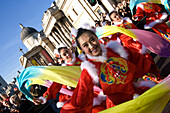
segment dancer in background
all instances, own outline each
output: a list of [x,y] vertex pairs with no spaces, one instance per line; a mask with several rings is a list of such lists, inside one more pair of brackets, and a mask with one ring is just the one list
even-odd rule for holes
[[[166,23],[167,17],[168,19],[168,14],[164,11],[163,11],[161,7],[155,3],[151,3],[143,2],[144,3],[137,4],[136,9],[136,13],[133,17],[133,18],[135,21],[139,21],[145,17],[146,17],[146,24],[144,25],[144,29],[146,30],[150,30],[152,29],[158,34],[168,41],[170,42],[170,39],[168,38],[170,34],[170,29]],[[166,36],[166,37],[163,35],[161,34],[165,34]]]

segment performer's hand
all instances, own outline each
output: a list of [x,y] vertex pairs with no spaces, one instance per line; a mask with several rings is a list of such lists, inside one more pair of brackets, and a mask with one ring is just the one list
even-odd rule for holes
[[156,17],[158,18],[159,14],[158,16],[158,12],[155,12]]
[[43,100],[41,99],[33,99],[33,103],[36,105],[39,105],[43,103]]
[[138,17],[134,17],[133,15],[132,20],[137,21],[138,21]]

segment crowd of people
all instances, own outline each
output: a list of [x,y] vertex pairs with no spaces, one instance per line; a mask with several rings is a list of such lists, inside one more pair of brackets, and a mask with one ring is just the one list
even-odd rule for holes
[[[0,103],[1,109],[1,113],[19,113],[20,110],[20,113],[24,113],[24,111],[23,107],[21,111],[20,107],[23,102],[24,101],[28,100],[26,99],[24,94],[20,91],[19,90],[18,88],[14,88],[14,94],[10,96],[5,93],[5,92],[0,95],[1,100]],[[30,102],[28,101],[28,103],[32,103]],[[26,105],[28,105],[27,103]]]
[[[149,53],[146,47],[139,42],[126,35],[122,33],[116,33],[99,39],[93,30],[95,28],[99,27],[112,25],[120,27],[127,29],[140,29],[150,31],[157,33],[161,36],[157,31],[161,30],[167,33],[170,33],[170,29],[166,23],[168,21],[168,15],[166,11],[162,9],[163,7],[154,3],[141,3],[136,6],[134,11],[135,15],[132,15],[129,6],[129,1],[123,0],[122,2],[117,4],[118,5],[113,7],[116,9],[108,14],[105,13],[101,14],[101,20],[95,20],[95,26],[88,28],[79,28],[74,35],[75,41],[72,47],[68,47],[62,44],[54,51],[56,58],[54,63],[50,63],[49,66],[80,66],[82,71],[78,83],[76,87],[71,87],[67,85],[54,82],[51,85],[51,86],[45,89],[39,88],[35,91],[36,87],[32,87],[31,93],[34,97],[31,102],[18,90],[16,90],[16,93],[10,97],[5,94],[1,95],[0,106],[0,113],[21,113],[30,108],[33,104],[38,105],[49,103],[52,100],[58,98],[56,104],[51,105],[55,112],[70,113],[68,112],[83,113],[96,113],[103,110],[116,106],[127,101],[132,100],[142,94],[149,89],[160,82],[162,80],[168,75],[164,76],[164,77],[160,75],[160,71],[155,64],[153,59],[153,55]],[[35,94],[41,91],[41,94]],[[63,93],[62,91],[66,92],[68,93]]]

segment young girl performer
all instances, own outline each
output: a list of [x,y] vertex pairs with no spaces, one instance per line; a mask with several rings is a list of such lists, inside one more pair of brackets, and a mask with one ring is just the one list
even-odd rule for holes
[[[61,58],[64,62],[65,63],[61,65],[63,66],[80,66],[80,65],[82,61],[79,57],[76,57],[75,52],[76,51],[73,51],[64,45],[62,43],[58,48],[57,50],[56,48],[54,52],[56,56],[61,57]],[[66,91],[73,92],[74,90],[74,88],[69,86],[60,84],[55,82],[53,82],[53,83],[47,91],[46,94],[43,95],[46,96],[47,100],[54,99],[55,99],[57,94],[60,90],[62,88],[66,90]],[[60,93],[59,100],[59,102],[57,102],[57,108],[61,108],[67,100],[70,100],[68,99],[72,96],[71,95],[67,95],[67,94]]]
[[84,61],[81,65],[82,72],[77,86],[70,101],[64,105],[61,111],[61,112],[65,113],[66,112],[72,112],[91,113],[93,104],[93,99],[94,95],[93,90],[94,85],[95,85],[99,87],[103,90],[103,92],[107,97],[106,104],[107,108],[112,107],[114,106],[133,99],[134,91],[133,81],[137,78],[141,78],[145,73],[149,72],[152,66],[152,65],[151,61],[147,59],[142,55],[139,53],[130,50],[118,44],[117,42],[115,43],[111,41],[106,46],[100,44],[97,37],[94,32],[91,31],[86,29],[79,29],[76,39],[77,45],[87,56],[88,57],[88,61]]
[[[63,66],[80,66],[81,63],[84,59],[77,57],[76,58],[75,52],[74,52],[70,49],[63,45],[58,48],[57,53],[55,50],[55,54],[58,54],[62,59],[63,60],[65,61]],[[75,89],[66,85],[59,84],[55,82],[54,82],[48,90],[47,93],[47,100],[51,99],[49,98],[55,99],[56,97],[56,95],[60,90],[62,88],[69,91],[73,92],[74,90]],[[100,111],[105,109],[105,106],[101,104],[101,103],[105,101],[106,98],[100,90],[96,91],[94,91],[94,96],[95,94],[93,101],[94,99],[94,102],[93,113],[96,113]],[[71,95],[67,95],[67,94],[60,93],[59,100],[59,102],[57,102],[57,106],[58,108],[62,108],[62,107],[65,103],[67,101],[70,99]]]
[[80,66],[80,65],[83,59],[84,60],[85,60],[85,56],[84,58],[82,57],[78,57],[80,56],[76,55],[76,52],[74,48],[75,47],[69,48],[64,45],[61,45],[59,48],[54,51],[55,54],[61,58],[64,62],[62,65],[63,66]]
[[[74,50],[72,51],[71,49],[67,49],[69,48],[63,46],[63,47],[58,48],[58,52],[60,56],[65,62],[63,65],[64,67],[64,65],[67,66],[80,66],[81,62],[85,60],[85,56],[83,55],[76,57]],[[106,97],[107,96],[103,95],[103,92],[99,90],[95,91],[94,90],[93,106],[92,112],[95,113],[99,112],[100,111],[105,109],[105,105],[101,103],[103,103],[106,99]],[[63,102],[63,106],[64,104],[71,96],[66,95],[62,94],[61,94],[59,98],[59,103],[56,104],[60,105],[58,104],[62,102],[61,101]],[[64,85],[61,87],[65,88],[68,86]],[[73,89],[73,87],[71,91],[75,91]]]
[[[116,40],[121,43],[124,47],[127,47],[132,49],[136,51],[142,53],[140,54],[145,54],[147,49],[142,44],[128,36],[124,34],[120,33],[115,33],[117,34],[112,34],[111,37],[103,37],[99,39],[99,42],[105,44],[111,40],[115,41]],[[127,29],[138,29],[132,22],[130,19],[131,18],[126,17],[124,18],[120,16],[117,12],[118,11],[112,11],[109,15],[110,18],[114,24],[115,25],[119,27],[121,27]]]
[[167,17],[168,19],[168,14],[164,11],[162,11],[162,9],[158,4],[154,3],[142,2],[144,3],[141,3],[137,4],[136,9],[136,14],[134,16],[135,20],[141,21],[140,20],[145,17],[146,17],[146,24],[144,25],[144,29],[149,30],[149,29],[153,29],[156,33],[169,42],[170,42],[170,29],[166,23]]

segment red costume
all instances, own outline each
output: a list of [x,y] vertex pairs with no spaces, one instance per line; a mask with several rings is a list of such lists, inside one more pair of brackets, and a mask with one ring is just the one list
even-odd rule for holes
[[[43,96],[46,96],[47,97],[47,101],[51,99],[55,99],[57,94],[62,89],[60,88],[65,88],[63,89],[68,90],[74,92],[74,88],[70,87],[66,85],[58,84],[60,83],[53,82],[53,84],[51,85]],[[96,113],[105,109],[106,108],[105,105],[106,96],[104,95],[103,94],[101,91],[97,90],[98,91],[94,91],[94,97],[93,101],[94,103],[92,111],[92,113]],[[73,55],[73,58],[71,62],[63,64],[66,66],[80,66],[80,65],[83,59],[84,60],[85,60],[85,56],[84,55],[78,56],[80,57],[75,57],[75,55]],[[67,95],[67,94],[60,93],[59,100],[59,102],[57,102],[57,106],[58,108],[62,108],[62,107],[65,103],[66,102],[70,99],[71,95]]]
[[[58,94],[59,92],[61,89],[61,88],[65,88],[63,89],[68,90],[72,92],[74,91],[74,88],[70,87],[66,85],[58,84],[60,83],[53,82],[53,83],[47,90],[44,94],[43,96],[47,98],[47,101],[51,99],[56,99],[57,92]],[[57,107],[60,108],[63,106],[66,101],[70,99],[71,96],[69,95],[60,93],[59,100],[59,102],[57,102]],[[74,53],[73,56],[73,58],[71,62],[67,63],[66,63],[63,65],[70,66],[80,66],[80,65],[82,61],[79,57],[75,57]]]
[[133,23],[129,17],[126,17],[122,18],[120,22],[114,22],[114,25],[125,28],[126,29],[138,29]]
[[85,60],[85,56],[81,55],[83,56],[76,57],[74,53],[72,54],[73,58],[71,62],[66,62],[63,64],[61,65],[64,66],[80,66],[82,61]]
[[[140,53],[145,54],[146,53],[146,49],[143,45],[142,47],[142,44],[137,41],[136,41],[130,37],[126,35],[122,34],[118,34],[119,39],[121,40],[121,44],[125,47],[131,48],[132,49]],[[122,19],[121,22],[115,22],[114,24],[120,27],[122,27],[126,29],[138,29],[132,22],[130,19],[131,18],[126,17]]]
[[160,6],[154,3],[149,3],[143,2],[145,3],[141,3],[136,6],[136,15],[135,13],[134,17],[137,17],[138,21],[139,21],[146,16],[146,24],[144,26],[145,29],[149,29],[153,28],[157,30],[159,29],[163,31],[170,32],[170,30],[168,26],[165,22],[165,20],[166,20],[168,16],[166,12],[161,12],[161,7],[158,7]]
[[[124,34],[118,33],[112,35],[111,36],[105,37],[104,37],[100,39],[99,40],[100,43],[106,45],[110,40],[114,41],[116,40],[120,43],[125,47],[129,48],[142,54],[147,58],[153,62],[154,64],[154,60],[153,59],[147,51],[147,48],[137,41],[136,41],[130,37]],[[114,22],[114,24],[120,27],[122,27],[126,29],[137,29],[137,28],[128,17],[124,17],[126,18],[121,18],[123,19],[119,22]],[[158,69],[155,70],[159,71]],[[156,65],[155,66],[156,68]]]
[[[65,85],[60,84],[55,82],[52,83],[52,84],[43,95],[43,97],[46,97],[47,101],[51,99],[56,99],[56,95],[58,94],[62,87],[63,88],[66,90],[72,91],[73,93],[74,89],[74,88],[69,87]],[[66,101],[70,99],[71,96],[69,95],[60,93],[59,100],[59,102],[57,102],[57,107],[60,108],[63,106]]]
[[89,60],[82,63],[81,66],[82,72],[77,86],[71,98],[71,100],[64,105],[61,110],[61,113],[90,113],[92,112],[94,93],[93,89],[94,85],[98,86],[99,87],[103,90],[103,92],[107,97],[106,105],[108,109],[109,108],[127,101],[133,99],[134,91],[134,89],[133,82],[135,78],[140,78],[146,73],[152,70],[151,68],[152,66],[152,62],[151,62],[142,55],[138,53],[125,48],[116,42],[117,43],[113,43],[111,40],[107,45],[106,49],[105,46],[101,44],[102,52],[102,56],[92,56],[86,55],[90,59]]
[[57,94],[60,90],[62,86],[63,85],[58,83],[54,82],[52,84],[43,95],[43,97],[46,97],[47,101],[51,99],[56,99],[56,96]]
[[[111,40],[116,41],[114,40],[118,40],[118,42],[119,42],[125,47],[130,48],[142,54],[145,54],[147,49],[145,48],[147,47],[142,46],[142,44],[137,41],[136,41],[130,37],[126,35],[119,33],[115,33],[117,34],[114,34],[110,37],[104,37],[100,39],[99,38],[99,42],[106,45],[108,41],[109,42]],[[114,22],[115,25],[121,27],[122,27],[126,29],[138,29],[132,22],[130,19],[131,18],[126,17],[125,18],[121,18],[123,19],[119,22]]]
[[[106,109],[105,104],[106,96],[104,95],[103,94],[101,91],[94,91],[94,95],[93,104],[92,113],[96,113],[105,109]],[[73,54],[73,58],[71,62],[67,63],[67,62],[63,65],[70,66],[80,66],[82,61],[86,60],[85,55],[83,54],[79,55],[79,57],[75,57],[75,54]],[[68,95],[61,94],[65,97],[66,97],[68,97],[68,96]],[[68,99],[64,98],[66,99],[65,102],[68,100],[69,100],[70,97],[70,95],[69,98],[66,98]],[[60,102],[60,97],[59,100]]]

